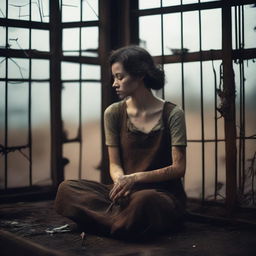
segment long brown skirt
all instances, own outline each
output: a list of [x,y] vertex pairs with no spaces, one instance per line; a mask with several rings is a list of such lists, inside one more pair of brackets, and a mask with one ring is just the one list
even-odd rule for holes
[[164,233],[171,230],[183,217],[184,209],[176,198],[167,192],[161,191],[154,189],[138,189],[131,193],[128,197],[113,204],[109,197],[111,186],[102,184],[94,181],[82,180],[66,180],[60,184],[58,190],[55,202],[55,208],[58,213],[73,220],[79,227],[82,230],[89,233],[95,233],[103,235],[111,236],[122,239],[145,239],[154,237],[156,235]]

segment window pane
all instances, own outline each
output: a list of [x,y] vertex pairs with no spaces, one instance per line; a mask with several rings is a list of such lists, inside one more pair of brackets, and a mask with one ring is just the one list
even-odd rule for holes
[[80,17],[81,0],[63,0],[62,3],[62,21],[65,22],[79,21],[81,20]]
[[0,27],[0,48],[5,48],[6,46],[6,28],[1,26]]
[[28,49],[29,47],[29,29],[19,28],[13,27],[9,27],[8,30],[8,42],[10,46],[10,48],[15,49]]
[[49,22],[49,1],[51,0],[41,0],[40,2],[38,1],[31,1],[31,19],[32,21]]
[[169,54],[173,54],[173,51],[176,49],[181,49],[181,15],[180,13],[176,13],[174,14],[168,14],[163,16],[164,20],[164,54],[169,55]]
[[62,80],[79,79],[79,64],[75,63],[66,62],[62,62],[61,65],[61,78]]
[[150,0],[152,1],[144,0],[139,0],[139,9],[145,9],[152,8],[156,8],[160,7],[160,0]]
[[8,61],[8,78],[16,78],[21,79],[28,78],[29,76],[29,60],[27,59],[9,58]]
[[180,5],[181,4],[181,0],[163,0],[163,7],[170,6]]
[[6,18],[6,1],[0,1],[0,17],[2,18]]
[[32,150],[33,168],[32,172],[33,176],[33,184],[38,185],[47,185],[51,184],[50,161],[51,144],[50,143],[51,138],[50,123],[50,94],[49,83],[34,83],[33,81],[32,86],[32,144]]
[[8,142],[9,146],[11,146],[27,144],[28,121],[28,83],[18,83],[16,84],[8,83],[8,133],[9,131]]
[[6,67],[5,69],[6,65],[6,58],[4,57],[0,57],[0,78],[5,78],[6,76]]
[[0,101],[0,144],[2,144],[3,146],[5,138],[4,133],[5,133],[4,129],[5,125],[5,82],[0,82],[0,96],[1,94]]
[[244,24],[245,42],[245,48],[255,48],[256,46],[256,24],[255,20],[256,14],[256,7],[252,5],[245,5],[244,8]]
[[201,11],[202,41],[202,50],[217,49],[221,49],[222,47],[222,33],[221,14],[221,10],[219,9],[215,9],[211,10],[207,10]]
[[160,15],[155,15],[151,16],[139,17],[139,31],[140,35],[139,41],[140,39],[140,45],[145,48],[153,55],[161,55],[161,19]]
[[96,79],[100,80],[100,66],[98,65],[82,64],[82,79]]
[[[214,75],[212,65],[213,64],[209,61],[205,61],[207,62],[203,62],[203,84],[204,96],[204,125],[205,139],[215,139],[215,121],[214,123],[215,117],[215,86]],[[219,118],[221,119],[217,119],[218,126],[219,128],[217,132],[218,132],[218,138],[220,139],[224,139],[224,127],[223,118]],[[219,86],[218,81],[220,80],[219,73],[218,71],[221,64],[221,61],[214,61],[214,64],[216,72],[217,78],[216,85],[217,89]],[[217,107],[219,104],[219,99],[217,95]],[[217,117],[219,117],[221,113],[217,112]]]
[[32,29],[31,32],[32,41],[31,44],[32,49],[34,49],[40,51],[49,51],[49,31],[44,30],[40,30]]
[[170,101],[181,106],[182,106],[182,91],[181,68],[181,64],[179,63],[177,64],[165,64],[164,67],[166,78],[165,92],[165,96],[166,100]]
[[98,52],[97,52],[99,45],[99,34],[98,27],[84,27],[86,28],[82,28],[81,42],[82,54],[84,56],[89,56],[96,57],[98,56]]
[[101,158],[101,83],[83,83],[82,97],[83,101],[82,107],[83,137],[83,170],[86,170],[82,174],[82,178],[90,179],[100,181],[100,172],[95,169],[99,166]]
[[32,59],[32,79],[49,79],[49,60],[46,60]]
[[29,20],[29,0],[9,0],[8,3],[8,18],[11,19],[25,20]]
[[79,54],[79,28],[76,28],[72,29],[63,29],[63,47],[64,55],[74,55],[78,56]]
[[63,83],[62,96],[62,118],[64,126],[64,130],[67,138],[72,139],[76,137],[77,135],[78,130],[79,112],[79,84],[77,83]]
[[191,12],[185,12],[183,15],[183,26],[184,40],[184,48],[186,48],[191,52],[199,51],[199,22],[198,11],[193,11]]
[[188,139],[201,139],[201,114],[200,93],[201,95],[200,88],[200,66],[198,62],[192,62],[190,63],[185,63],[184,66],[184,71],[185,99],[186,119],[187,127],[188,127],[187,131]]
[[98,8],[98,0],[84,0],[86,1],[82,1],[82,9],[83,11],[82,16],[83,21],[97,20],[99,19]]

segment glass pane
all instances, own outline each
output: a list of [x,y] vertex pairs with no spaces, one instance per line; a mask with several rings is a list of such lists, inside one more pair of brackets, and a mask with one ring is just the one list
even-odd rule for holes
[[82,56],[89,56],[96,57],[98,56],[99,38],[99,34],[98,27],[84,27],[86,28],[82,28],[81,42]]
[[139,17],[139,33],[140,39],[139,37],[140,42],[140,46],[144,47],[145,48],[153,55],[161,55],[161,19],[160,15],[155,15],[151,16]]
[[160,7],[160,5],[161,1],[159,0],[150,0],[152,1],[144,0],[139,0],[139,9],[143,9],[156,8]]
[[79,64],[75,63],[66,62],[62,62],[61,65],[61,78],[62,80],[79,79]]
[[256,63],[251,60],[249,60],[248,65],[245,65],[245,120],[246,136],[249,136],[256,135],[256,120],[255,116],[256,103],[255,98],[256,100],[256,90],[255,81],[256,67]]
[[34,21],[45,22],[49,22],[49,0],[41,0],[40,2],[38,1],[31,1],[31,20]]
[[82,178],[90,179],[100,181],[100,172],[95,169],[100,165],[101,157],[101,83],[83,83],[82,97],[83,101],[82,107],[83,137],[83,169]]
[[11,19],[25,20],[29,20],[29,0],[9,0],[8,3],[8,18]]
[[[5,82],[0,82],[0,96],[1,94],[0,101],[0,144],[4,145],[5,135],[4,137],[5,131],[4,132],[5,124]],[[0,158],[1,160],[1,156]]]
[[6,28],[1,26],[0,27],[0,49],[3,48],[7,47],[6,46]]
[[[215,85],[214,74],[211,61],[206,61],[208,62],[203,62],[203,75],[204,105],[204,123],[205,139],[215,139],[215,86],[216,86],[218,89],[219,85],[218,83],[220,78],[219,76],[219,72],[218,72],[221,61],[214,61],[214,63],[216,74],[216,85]],[[222,138],[223,140],[224,132],[223,130],[221,133],[222,134],[218,134],[218,138]],[[217,113],[217,117],[221,116],[220,115],[218,111]],[[217,102],[218,103],[220,99],[216,98]],[[219,121],[222,119],[218,119],[218,124],[220,125]],[[222,128],[224,128],[223,125]]]
[[63,0],[62,3],[62,21],[65,22],[79,21],[81,20],[80,16],[81,16],[80,12],[81,6],[81,0]]
[[82,19],[84,21],[97,20],[99,19],[98,8],[98,0],[86,0],[82,1]]
[[6,65],[6,58],[4,57],[0,57],[0,78],[5,78],[6,76],[6,67],[5,69]]
[[45,30],[40,30],[32,29],[31,32],[32,41],[31,44],[31,48],[40,51],[49,51],[49,31]]
[[9,146],[22,145],[28,144],[27,143],[28,121],[28,83],[20,83],[16,84],[8,83],[8,131],[9,135],[8,138],[8,142]]
[[64,55],[74,55],[78,56],[79,54],[79,28],[70,29],[63,29],[63,46]]
[[165,97],[167,101],[170,101],[180,106],[182,106],[182,85],[181,68],[181,64],[179,63],[177,64],[165,64],[164,67],[166,78],[165,93]]
[[255,48],[256,46],[256,24],[255,20],[256,14],[256,7],[253,5],[245,5],[244,8],[244,25],[245,43],[245,48]]
[[98,65],[82,64],[82,79],[95,79],[100,80],[101,75],[100,73],[101,69],[100,71],[100,66]]
[[184,66],[184,75],[185,97],[186,120],[187,126],[187,133],[188,139],[201,139],[201,110],[200,97],[201,93],[200,84],[200,66],[198,62],[193,62],[189,63],[185,63]]
[[168,55],[170,54],[174,54],[174,51],[177,49],[181,49],[181,15],[180,13],[176,13],[174,14],[168,14],[163,16],[164,22],[163,20],[164,26],[164,54]]
[[6,1],[0,1],[0,18],[6,18]]
[[9,58],[8,61],[8,78],[11,78],[24,79],[29,77],[29,60],[27,59]]
[[33,81],[32,86],[32,143],[32,147],[33,171],[32,169],[33,177],[33,184],[38,185],[47,185],[51,184],[50,161],[51,144],[50,142],[51,138],[50,123],[50,94],[49,83],[34,83]]
[[162,1],[163,7],[170,6],[180,5],[181,4],[181,0],[164,0]]
[[[29,161],[18,151],[16,151],[9,154],[8,155],[8,188],[20,187],[24,187],[29,186]],[[29,155],[29,149],[25,149],[21,151],[27,156]]]
[[184,48],[186,48],[191,52],[199,51],[199,20],[198,11],[193,11],[191,12],[184,12],[183,17],[183,22],[184,44]]
[[76,137],[78,132],[79,112],[79,84],[77,83],[63,83],[62,96],[62,116],[64,127],[65,135],[66,133],[66,138],[71,139],[75,138]]
[[217,49],[222,49],[222,32],[221,13],[221,9],[214,9],[212,10],[207,10],[201,11],[201,18],[202,38],[202,50]]
[[198,3],[198,0],[182,0],[183,5],[184,4],[187,4]]
[[8,30],[8,42],[10,46],[10,48],[15,49],[28,49],[29,47],[29,29],[18,28],[14,27],[9,27]]
[[202,149],[201,143],[188,143],[187,150],[187,164],[188,168],[186,169],[185,182],[185,189],[188,197],[193,198],[201,198],[202,186],[202,152],[201,147]]
[[33,59],[32,60],[32,79],[49,79],[49,62],[50,64],[49,60]]
[[70,179],[78,179],[79,167],[79,144],[77,143],[68,143],[63,145],[63,156],[69,160],[69,164],[65,165],[64,171],[64,175],[65,179],[69,180]]

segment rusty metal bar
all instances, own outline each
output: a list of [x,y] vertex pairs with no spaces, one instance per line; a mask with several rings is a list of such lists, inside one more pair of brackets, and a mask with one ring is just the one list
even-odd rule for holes
[[[34,21],[18,20],[16,19],[0,18],[0,22],[1,26],[5,26],[21,28],[27,28],[29,27],[34,29],[38,29],[49,30],[49,23],[38,22]],[[8,10],[8,6],[6,5],[7,10]]]
[[[29,73],[28,92],[28,142],[29,148],[28,146],[29,154],[29,185],[32,186],[32,163],[33,165],[32,158],[32,128],[31,117],[32,99],[32,90],[31,86],[32,86],[31,82],[32,74],[32,62],[30,57],[29,59]],[[31,0],[29,2],[29,19],[31,22],[31,16],[32,12],[31,7]],[[31,49],[31,28],[29,28],[29,49]]]
[[232,44],[231,9],[231,5],[225,1],[226,5],[223,5],[222,12],[222,38],[223,60],[223,83],[225,98],[227,102],[226,111],[224,116],[225,142],[226,166],[226,205],[228,210],[231,211],[235,208],[237,197],[236,188],[237,184],[236,183],[237,179],[236,174],[237,166],[236,161],[237,157],[236,152],[236,120],[235,97],[235,86],[233,69],[232,62]]
[[[189,4],[172,6],[162,8],[153,8],[140,10],[136,9],[132,10],[134,16],[140,16],[155,15],[163,13],[163,14],[168,13],[175,13],[182,12],[203,10],[220,8],[225,7],[227,1],[214,1],[212,2],[206,2]],[[233,6],[249,4],[255,4],[255,0],[229,0],[229,6]]]
[[[84,27],[99,26],[99,21],[82,21],[82,19],[81,17],[81,21],[77,22],[63,22],[61,26],[63,28],[73,28],[82,27],[80,28]],[[81,11],[82,9],[82,4],[81,6]]]
[[[82,65],[80,62],[79,67],[79,80],[80,78],[79,87],[79,120],[78,135],[77,135],[79,139],[79,159],[78,172],[78,176],[80,180],[82,176],[82,81],[81,83],[82,75]],[[81,34],[82,27],[80,27],[79,30],[79,57],[81,57],[81,43],[82,37],[81,39],[82,32]],[[81,0],[80,3],[80,21],[82,21],[82,12],[83,8],[82,3],[83,0]]]
[[64,174],[62,160],[62,130],[61,107],[61,90],[62,86],[61,81],[61,48],[62,42],[61,19],[61,12],[59,4],[59,1],[50,1],[50,48],[52,54],[50,60],[50,75],[51,73],[50,88],[51,92],[50,97],[51,121],[51,169],[52,175],[53,185],[56,186],[64,179]]
[[202,30],[201,23],[202,25],[201,18],[201,11],[199,8],[198,12],[198,16],[199,20],[198,19],[199,25],[199,47],[200,59],[199,57],[200,65],[200,96],[201,116],[201,138],[202,144],[201,142],[202,162],[202,203],[204,203],[205,199],[205,146],[204,139],[205,141],[204,122],[204,101],[203,78],[203,74],[202,55]]

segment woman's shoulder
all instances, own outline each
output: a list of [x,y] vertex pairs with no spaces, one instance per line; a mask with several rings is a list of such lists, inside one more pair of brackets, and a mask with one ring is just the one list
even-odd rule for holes
[[115,116],[119,114],[122,107],[124,103],[124,100],[121,101],[113,103],[106,108],[104,112],[104,115],[107,116]]

